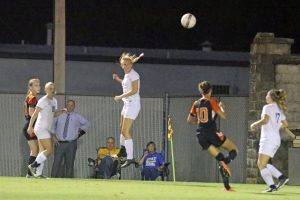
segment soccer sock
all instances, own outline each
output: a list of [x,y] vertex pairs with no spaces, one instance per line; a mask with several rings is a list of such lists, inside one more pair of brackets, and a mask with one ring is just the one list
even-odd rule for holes
[[224,162],[227,164],[234,160],[236,158],[237,154],[236,150],[231,150],[228,155],[229,156],[225,157]]
[[120,136],[120,146],[125,146],[125,138],[121,133]]
[[265,168],[260,171],[262,177],[267,185],[271,187],[272,186],[274,185],[274,181],[272,177],[272,174],[268,168]]
[[44,164],[44,162],[40,164],[36,169],[36,175],[38,176],[42,175]]
[[[32,164],[35,160],[37,158],[34,156],[30,156],[28,161],[28,165]],[[26,172],[30,175],[32,175],[29,169],[28,168],[28,172]]]
[[282,173],[272,165],[271,164],[267,164],[267,167],[270,172],[271,172],[272,176],[278,179],[279,179],[280,176],[282,176]]
[[36,158],[35,162],[31,165],[34,167],[38,167],[39,165],[47,160],[47,158],[44,154],[44,152],[40,152]]
[[224,161],[224,157],[223,153],[220,152],[220,153],[215,157],[217,161]]
[[127,153],[127,159],[133,159],[133,140],[131,139],[127,139],[129,140],[125,140],[125,146]]

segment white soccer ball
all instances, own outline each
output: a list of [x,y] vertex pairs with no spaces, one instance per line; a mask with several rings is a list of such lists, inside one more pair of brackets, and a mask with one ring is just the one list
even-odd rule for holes
[[196,18],[193,14],[189,13],[187,13],[183,15],[181,19],[181,23],[183,27],[188,29],[193,28],[196,24]]

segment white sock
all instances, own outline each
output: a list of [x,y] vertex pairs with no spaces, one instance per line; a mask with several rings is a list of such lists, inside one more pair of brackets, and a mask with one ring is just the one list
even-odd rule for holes
[[127,139],[129,140],[125,140],[125,146],[127,154],[127,159],[133,159],[133,140],[131,139]]
[[39,165],[40,164],[46,161],[47,159],[47,158],[44,154],[44,152],[40,152],[36,158],[35,162],[36,161]]
[[281,172],[272,165],[271,164],[267,164],[267,167],[270,172],[271,172],[272,176],[278,179],[282,174]]
[[121,133],[120,136],[120,146],[125,146],[125,138]]
[[265,168],[260,171],[261,175],[265,182],[268,186],[274,185],[274,181],[272,177],[272,174],[268,168]]
[[42,175],[44,164],[44,162],[40,164],[36,169],[36,175],[38,176]]

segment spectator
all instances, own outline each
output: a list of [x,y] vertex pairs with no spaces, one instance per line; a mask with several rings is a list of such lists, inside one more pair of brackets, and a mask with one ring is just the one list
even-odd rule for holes
[[163,156],[159,153],[156,152],[156,147],[155,143],[151,141],[151,142],[148,143],[144,152],[143,156],[139,162],[140,163],[138,164],[143,166],[142,172],[142,176],[144,176],[145,180],[155,180],[160,174],[164,166],[164,161]]
[[108,137],[106,140],[106,147],[100,148],[98,151],[98,156],[96,160],[96,170],[100,175],[102,177],[105,179],[110,179],[116,170],[118,166],[118,162],[120,149],[116,148],[115,147],[115,138],[113,137]]
[[59,177],[74,178],[74,164],[77,148],[77,139],[86,133],[86,131],[90,125],[87,119],[78,113],[74,112],[75,108],[75,101],[70,99],[67,103],[67,112],[54,119],[54,131],[55,135],[53,138],[55,146],[54,156],[54,160],[52,168],[51,177]]

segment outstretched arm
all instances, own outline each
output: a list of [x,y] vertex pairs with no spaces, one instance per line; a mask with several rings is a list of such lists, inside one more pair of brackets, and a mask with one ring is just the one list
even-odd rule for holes
[[225,109],[225,105],[221,102],[219,104],[220,109],[217,111],[216,112],[218,116],[222,119],[226,119]]
[[113,74],[113,80],[114,80],[119,83],[121,84],[123,80],[124,79],[122,79],[117,75],[119,74]]

